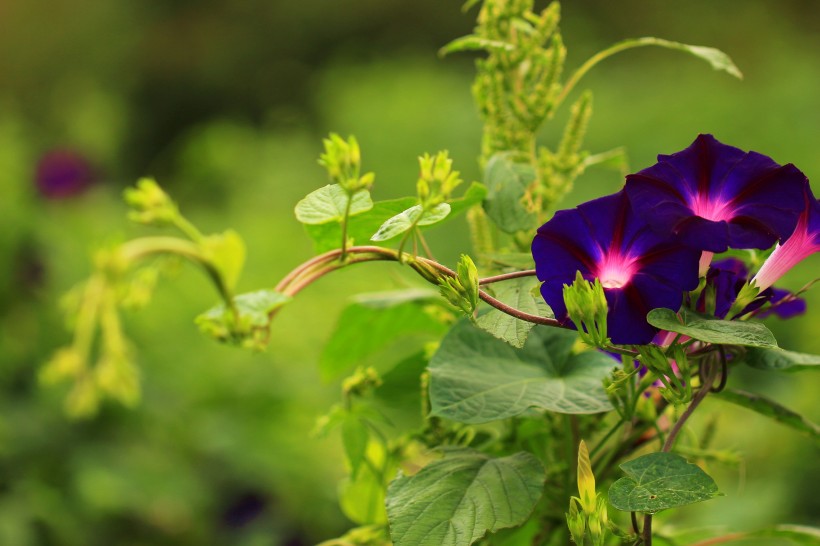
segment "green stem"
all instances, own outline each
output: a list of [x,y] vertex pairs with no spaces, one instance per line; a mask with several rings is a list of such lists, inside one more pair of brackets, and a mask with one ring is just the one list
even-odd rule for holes
[[599,63],[609,57],[626,50],[639,47],[655,45],[675,49],[685,50],[682,44],[652,37],[642,37],[644,38],[630,39],[619,42],[595,54],[585,62],[573,73],[564,86],[561,92],[556,99],[554,109],[558,107],[586,73]]
[[643,546],[652,546],[652,514],[647,513],[644,517],[644,522],[642,531],[641,535],[643,540]]
[[591,460],[603,447],[606,443],[612,436],[624,423],[624,419],[619,419],[607,432],[604,436],[592,450],[589,454]]
[[[355,263],[374,261],[394,261],[407,264],[424,278],[433,284],[438,284],[437,278],[430,276],[429,268],[449,277],[456,277],[455,271],[433,260],[408,254],[403,252],[376,246],[352,246],[346,250],[348,255],[357,254],[364,255],[344,262],[332,263],[321,269],[315,270],[311,267],[331,262],[334,257],[342,255],[340,250],[335,250],[316,257],[296,268],[276,286],[288,295],[294,295],[312,283],[329,273]],[[570,329],[555,319],[527,313],[505,304],[480,289],[479,294],[480,299],[491,306],[515,318],[536,324]],[[605,350],[633,357],[639,355],[636,351],[608,345]],[[501,276],[487,278],[483,284],[520,276],[531,275],[531,270],[500,279]]]
[[347,197],[348,197],[344,214],[343,219],[341,225],[342,236],[341,247],[341,255],[340,260],[345,261],[347,254],[347,237],[349,217],[351,206],[353,199],[353,194],[348,194]]
[[173,225],[185,235],[190,238],[193,242],[200,243],[204,238],[202,234],[193,224],[180,214],[178,212],[173,220]]
[[220,295],[237,320],[239,315],[234,302],[231,291],[225,282],[219,269],[204,255],[197,244],[174,237],[145,237],[129,241],[120,247],[120,255],[128,264],[157,254],[171,254],[180,256],[202,267],[211,279]]
[[498,275],[484,278],[479,280],[479,285],[491,284],[497,282],[518,278],[533,276],[537,273],[533,268],[532,270],[517,271]]
[[662,452],[670,452],[679,433],[688,419],[699,405],[703,401],[710,391],[710,389],[720,367],[718,362],[712,362],[706,375],[706,379],[704,383],[693,397],[692,401],[670,431],[663,446]]

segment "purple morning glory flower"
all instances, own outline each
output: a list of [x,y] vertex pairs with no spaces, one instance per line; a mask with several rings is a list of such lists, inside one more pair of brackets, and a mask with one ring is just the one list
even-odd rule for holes
[[604,289],[609,309],[607,325],[609,336],[617,344],[648,344],[658,330],[646,322],[646,315],[651,309],[663,307],[678,311],[684,293],[698,286],[698,263],[700,252],[682,245],[671,237],[659,234],[633,212],[626,194],[621,192],[579,205],[576,209],[558,211],[552,219],[539,228],[532,245],[537,277],[542,281],[541,292],[558,320],[571,325],[563,298],[563,285],[573,283],[578,270],[587,281],[598,278]]
[[769,300],[770,306],[756,313],[755,316],[762,319],[774,315],[782,319],[788,319],[800,315],[805,314],[807,307],[806,301],[801,298],[795,297],[790,291],[773,287],[771,287],[764,292],[771,290],[772,294]]
[[[743,286],[748,283],[749,272],[746,266],[742,261],[735,258],[728,258],[713,263],[706,276],[707,287],[714,290],[714,316],[721,318],[726,318]],[[758,297],[733,317],[729,317],[733,319],[753,312],[760,318],[773,315],[785,319],[804,313],[807,306],[804,300],[795,297],[787,290],[770,287],[758,293]],[[702,312],[706,311],[706,296],[704,291],[696,304],[696,309]],[[764,309],[760,310],[766,303],[772,304]]]
[[36,169],[36,184],[39,191],[44,197],[52,199],[66,198],[80,193],[93,183],[95,179],[95,172],[88,160],[82,155],[75,151],[67,149],[56,149],[45,153],[39,160]]
[[758,271],[753,280],[760,290],[764,290],[769,287],[798,263],[809,256],[820,250],[820,201],[816,200],[807,185],[805,193],[805,208],[798,220],[797,225],[790,237],[781,245],[777,246]]
[[625,189],[632,205],[656,229],[664,233],[673,233],[687,246],[708,252],[725,252],[729,247],[766,249],[791,234],[804,207],[803,194],[809,182],[804,174],[792,164],[781,166],[765,155],[741,150],[721,143],[712,136],[700,134],[687,149],[670,155],[659,155],[657,164],[627,177]]

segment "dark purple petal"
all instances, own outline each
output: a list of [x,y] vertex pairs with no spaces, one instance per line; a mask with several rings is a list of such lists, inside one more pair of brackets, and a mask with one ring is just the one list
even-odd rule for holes
[[[608,335],[615,344],[646,344],[654,337],[658,330],[646,321],[646,317],[649,311],[654,308],[644,299],[644,293],[637,289],[633,282],[623,288],[617,289],[609,289],[605,291],[609,309],[607,320]],[[682,293],[679,292],[675,311],[680,307]]]
[[[711,290],[714,294],[715,302],[714,316],[721,318],[726,318],[744,285],[748,284],[748,269],[743,262],[734,258],[728,258],[713,263],[706,276],[707,288],[701,295],[696,304],[697,311],[706,312],[706,291]],[[795,297],[787,290],[769,287],[759,293],[757,297],[742,310],[729,319],[733,319],[753,312],[759,318],[764,318],[773,315],[786,319],[804,313],[807,305],[804,300]],[[771,305],[758,312],[766,303]]]
[[682,243],[693,248],[713,252],[723,252],[730,248],[767,248],[790,235],[803,208],[803,192],[808,183],[806,176],[792,165],[781,166],[766,156],[722,144],[710,135],[699,135],[689,148],[671,155],[659,155],[657,164],[627,177],[626,191],[633,206],[658,231],[677,235]]
[[559,321],[570,324],[563,298],[563,286],[573,283],[578,270],[586,280],[601,279],[609,306],[608,333],[615,344],[641,344],[650,342],[658,330],[646,322],[647,313],[658,306],[679,310],[684,291],[694,289],[698,283],[698,265],[700,252],[686,247],[655,231],[633,212],[624,191],[579,205],[576,209],[557,212],[554,218],[539,228],[532,245],[537,277],[543,282],[540,291]]
[[714,261],[710,267],[716,270],[729,271],[740,277],[747,278],[749,274],[748,266],[741,260],[733,257],[723,258],[723,259]]

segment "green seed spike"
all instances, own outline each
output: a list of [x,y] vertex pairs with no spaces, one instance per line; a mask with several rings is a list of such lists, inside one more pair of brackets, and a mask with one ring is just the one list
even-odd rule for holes
[[586,90],[573,105],[571,109],[570,119],[567,124],[557,153],[559,164],[562,166],[567,166],[575,162],[576,156],[581,148],[588,123],[592,113],[592,93]]
[[560,3],[556,1],[553,1],[542,11],[536,25],[543,42],[546,42],[553,34],[556,30],[560,21],[561,14],[560,9]]
[[548,50],[549,61],[546,67],[543,83],[548,92],[550,107],[550,111],[552,108],[552,104],[561,89],[559,82],[564,66],[566,58],[567,50],[563,42],[561,34],[555,34],[552,38],[551,44]]

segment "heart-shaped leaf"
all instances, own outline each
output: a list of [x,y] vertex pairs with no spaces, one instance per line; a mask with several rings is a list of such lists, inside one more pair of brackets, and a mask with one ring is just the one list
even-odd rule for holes
[[344,188],[338,184],[330,184],[312,192],[298,202],[295,208],[296,219],[305,224],[322,224],[330,222],[340,222],[344,219],[346,210],[349,217],[369,210],[374,206],[368,190],[359,190],[350,197]]
[[434,414],[465,423],[481,423],[505,418],[520,414],[531,408],[539,408],[561,413],[582,414],[605,412],[612,408],[601,382],[616,364],[612,358],[598,351],[572,351],[578,334],[572,331],[538,326],[533,329],[522,349],[517,349],[463,320],[456,324],[443,339],[429,366],[431,377],[430,397]]
[[391,536],[395,546],[468,546],[490,532],[522,524],[530,515],[541,495],[545,477],[542,463],[531,454],[523,452],[497,459],[476,451],[468,450],[447,451],[444,458],[430,463],[413,476],[401,476],[393,481],[388,488],[386,504]]
[[536,174],[531,164],[516,162],[508,153],[499,153],[491,157],[486,165],[484,175],[484,182],[487,188],[487,193],[484,203],[484,208],[487,214],[498,226],[502,231],[510,233],[535,227],[537,220],[535,214],[528,210],[523,202],[528,186],[535,180]]
[[449,204],[445,203],[441,203],[425,211],[421,205],[415,205],[390,218],[382,224],[374,235],[370,239],[377,242],[389,240],[417,226],[422,226],[431,225],[442,220],[449,214],[451,209]]
[[[531,291],[541,283],[534,277],[525,277],[501,283],[495,289],[495,296],[502,302],[527,313],[544,316],[552,316],[541,295],[535,296]],[[522,348],[534,324],[514,317],[496,309],[492,309],[477,318],[476,323],[479,327],[496,337],[505,341],[515,347]]]
[[638,457],[619,466],[628,475],[616,481],[609,489],[609,501],[617,510],[633,512],[655,513],[662,510],[708,500],[720,494],[714,480],[699,467],[686,461],[683,457],[673,453],[657,452]]

